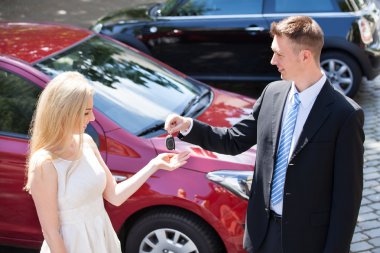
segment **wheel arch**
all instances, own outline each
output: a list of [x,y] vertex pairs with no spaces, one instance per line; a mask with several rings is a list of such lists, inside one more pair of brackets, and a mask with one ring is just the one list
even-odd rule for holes
[[333,39],[329,38],[331,39],[325,39],[324,47],[323,47],[322,51],[322,55],[331,52],[338,52],[346,55],[349,57],[358,64],[359,67],[363,76],[369,77],[370,74],[368,70],[370,69],[370,63],[363,50],[363,49],[358,47],[358,46],[346,41],[346,40],[337,39]]
[[226,253],[228,246],[223,239],[226,235],[224,236],[217,231],[218,229],[213,226],[198,214],[187,209],[182,207],[177,206],[165,205],[158,205],[146,207],[137,211],[128,217],[123,224],[118,232],[123,252],[125,248],[125,239],[133,226],[140,218],[152,212],[165,211],[172,211],[184,213],[188,215],[207,226],[219,239],[221,244],[224,248]]

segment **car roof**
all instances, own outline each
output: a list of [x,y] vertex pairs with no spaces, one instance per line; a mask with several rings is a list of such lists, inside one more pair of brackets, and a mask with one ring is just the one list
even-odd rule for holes
[[93,34],[91,31],[71,26],[58,24],[36,23],[26,23],[22,22],[16,23],[0,22],[0,55],[4,55],[14,57],[30,63],[38,61],[48,56],[58,52],[77,43],[87,37]]

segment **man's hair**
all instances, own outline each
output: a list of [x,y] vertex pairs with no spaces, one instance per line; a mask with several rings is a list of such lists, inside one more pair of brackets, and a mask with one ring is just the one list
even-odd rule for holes
[[272,37],[276,36],[280,37],[285,36],[289,39],[296,45],[296,49],[302,50],[306,49],[310,50],[313,54],[315,59],[319,62],[320,58],[321,51],[324,43],[324,36],[323,32],[321,28],[316,21],[311,18],[307,16],[290,16],[278,22],[272,22],[270,32]]

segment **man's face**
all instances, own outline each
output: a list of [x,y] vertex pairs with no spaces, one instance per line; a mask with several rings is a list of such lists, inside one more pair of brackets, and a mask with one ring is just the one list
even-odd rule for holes
[[284,36],[274,36],[271,47],[273,52],[273,55],[271,61],[271,65],[276,65],[280,73],[283,80],[287,80],[296,81],[298,76],[302,73],[302,66],[301,55],[300,50],[297,50],[295,44],[291,40]]

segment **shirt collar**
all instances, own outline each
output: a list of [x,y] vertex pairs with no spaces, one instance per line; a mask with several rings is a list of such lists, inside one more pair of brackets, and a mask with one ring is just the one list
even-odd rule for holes
[[293,97],[295,93],[299,93],[300,105],[306,108],[312,105],[316,99],[326,81],[327,78],[324,72],[322,70],[322,77],[315,83],[303,91],[302,92],[298,92],[295,86],[294,82],[292,82],[290,93],[291,94],[292,94],[289,99],[293,102]]

